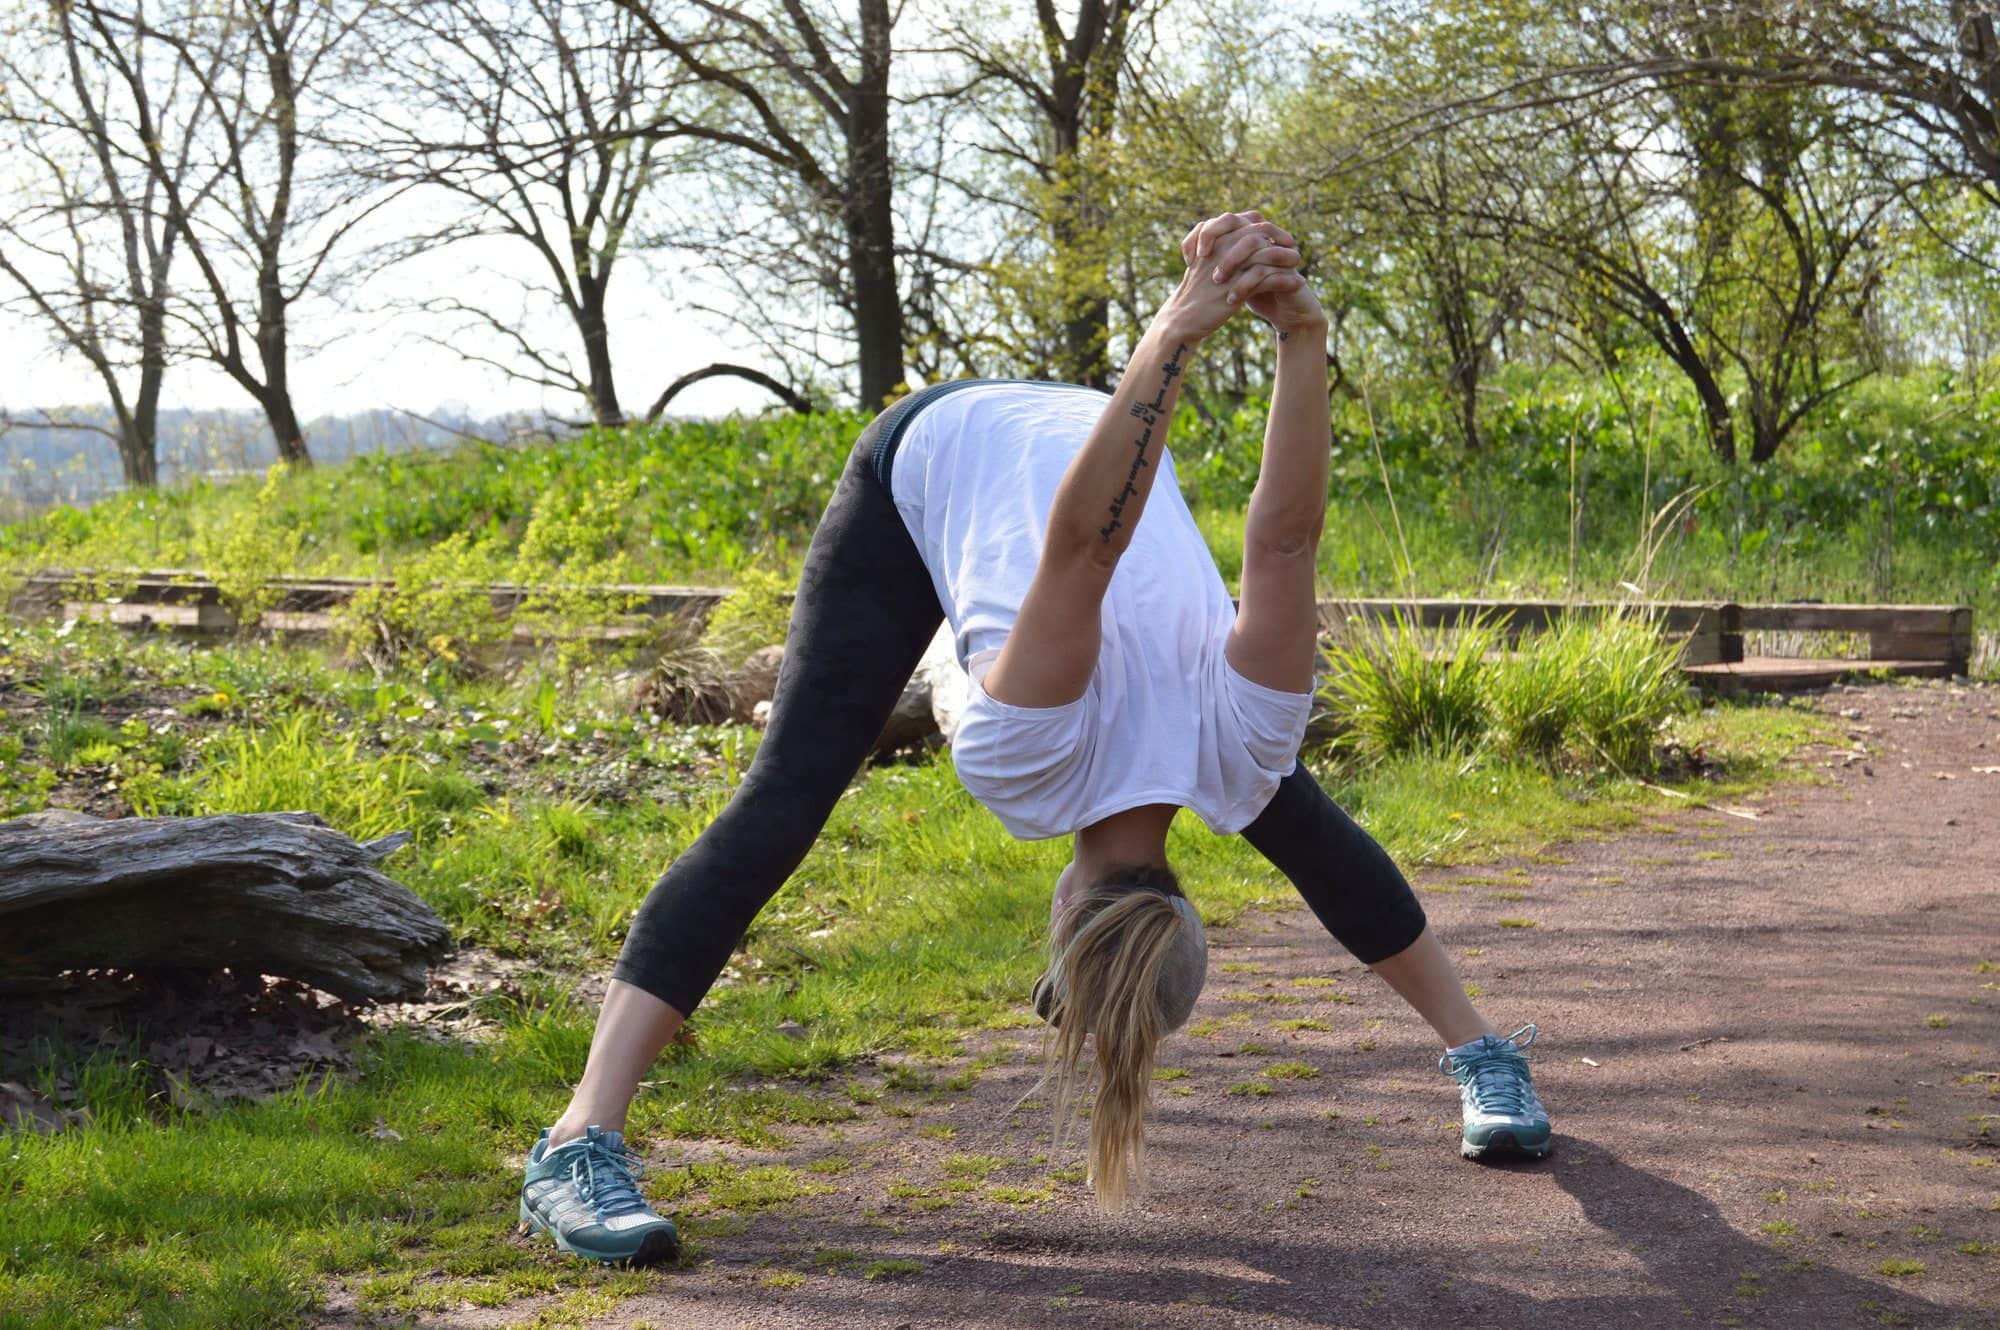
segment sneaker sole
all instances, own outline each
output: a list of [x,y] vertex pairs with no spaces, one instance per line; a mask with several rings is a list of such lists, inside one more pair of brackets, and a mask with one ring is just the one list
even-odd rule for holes
[[1494,1132],[1482,1146],[1462,1139],[1461,1156],[1465,1159],[1484,1162],[1511,1159],[1538,1159],[1546,1157],[1552,1152],[1553,1145],[1552,1136],[1533,1144],[1522,1144],[1511,1131]]
[[639,1247],[631,1253],[604,1253],[573,1244],[552,1228],[538,1221],[523,1199],[518,1212],[522,1232],[550,1237],[560,1250],[601,1264],[631,1268],[646,1268],[669,1263],[678,1258],[680,1247],[677,1231],[670,1227],[652,1230],[642,1239]]

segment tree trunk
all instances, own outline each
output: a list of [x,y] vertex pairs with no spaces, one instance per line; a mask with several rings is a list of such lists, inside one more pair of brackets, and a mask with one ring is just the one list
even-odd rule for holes
[[425,903],[374,865],[409,839],[405,832],[363,846],[308,813],[105,820],[59,811],[0,823],[0,979],[15,984],[77,968],[222,968],[301,979],[349,1001],[415,997],[425,991],[428,967],[452,948],[449,931]]
[[604,278],[579,275],[578,285],[580,300],[577,323],[584,342],[592,417],[599,425],[614,426],[624,423],[624,415],[616,394],[605,311],[606,282]]
[[1734,464],[1737,458],[1733,420],[1727,400],[1708,364],[1668,303],[1656,293],[1650,293],[1645,307],[1651,321],[1645,325],[1655,341],[1690,381],[1701,405],[1710,445],[1725,463]]
[[1692,368],[1685,364],[1681,366],[1693,382],[1702,408],[1706,430],[1710,444],[1722,461],[1733,465],[1738,459],[1733,419],[1725,396],[1705,364],[1697,359]]
[[264,410],[281,460],[300,469],[313,465],[288,389],[288,305],[284,295],[274,253],[268,253],[259,276],[259,299],[256,344],[264,378],[261,387],[239,372],[236,377],[252,392]]
[[1478,423],[1477,406],[1479,371],[1476,352],[1460,358],[1453,368],[1452,377],[1453,387],[1459,410],[1465,450],[1469,455],[1481,452],[1482,442]]
[[1088,179],[1088,166],[1080,160],[1083,133],[1080,89],[1073,94],[1076,104],[1065,114],[1051,118],[1055,145],[1055,187],[1051,206],[1050,229],[1062,316],[1062,345],[1059,379],[1102,389],[1109,386],[1109,300],[1103,288],[1101,265],[1093,251],[1101,225]]
[[843,214],[853,289],[861,409],[876,412],[905,382],[903,313],[896,265],[889,118],[889,81],[892,17],[886,0],[864,0],[859,6],[862,34],[862,75],[853,86],[845,125],[846,171]]
[[151,429],[142,429],[137,418],[121,421],[117,440],[124,480],[128,487],[150,488],[158,485],[156,446]]
[[1760,464],[1772,460],[1781,445],[1784,437],[1772,412],[1753,410],[1751,419],[1752,433],[1752,450],[1750,459],[1752,463]]
[[287,388],[281,383],[267,390],[258,398],[265,412],[281,460],[294,467],[309,468],[312,462]]
[[157,444],[158,413],[166,366],[164,308],[154,303],[141,311],[141,368],[139,389],[130,421],[121,423],[120,451],[127,485],[151,487],[158,483]]

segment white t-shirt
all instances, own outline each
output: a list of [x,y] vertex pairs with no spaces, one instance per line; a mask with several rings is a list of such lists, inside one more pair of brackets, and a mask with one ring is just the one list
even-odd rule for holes
[[896,506],[921,553],[951,624],[958,660],[972,678],[970,697],[951,746],[962,783],[1020,840],[1066,835],[1117,812],[1151,803],[1191,807],[1215,833],[1234,834],[1255,819],[1293,767],[1312,695],[1270,689],[1241,676],[1224,657],[1236,610],[1178,487],[1170,455],[1162,448],[1149,501],[1102,601],[1100,660],[1083,697],[1061,707],[1023,709],[990,698],[981,683],[1012,627],[1038,565],[1048,514],[1060,479],[1110,401],[1102,392],[1062,384],[1006,383],[962,388],[921,409],[900,440],[890,479]]

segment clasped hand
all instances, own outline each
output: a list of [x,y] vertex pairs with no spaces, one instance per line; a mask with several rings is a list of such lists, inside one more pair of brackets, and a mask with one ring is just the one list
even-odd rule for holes
[[1195,226],[1180,245],[1187,268],[1165,311],[1197,336],[1206,338],[1244,307],[1283,334],[1324,326],[1325,317],[1316,297],[1298,270],[1303,259],[1295,238],[1254,211],[1221,214]]

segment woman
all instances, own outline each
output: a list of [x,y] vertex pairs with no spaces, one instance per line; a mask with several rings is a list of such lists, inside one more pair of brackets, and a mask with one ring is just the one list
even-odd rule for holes
[[[1193,808],[1216,833],[1240,833],[1292,881],[1330,932],[1409,1001],[1445,1042],[1441,1066],[1461,1083],[1464,1155],[1547,1154],[1550,1134],[1521,1053],[1534,1027],[1502,1040],[1471,1005],[1409,888],[1386,854],[1325,796],[1296,758],[1311,697],[1316,632],[1315,557],[1328,487],[1325,315],[1302,277],[1294,238],[1252,211],[1208,219],[1182,242],[1188,270],[1139,343],[1115,393],[1047,383],[945,383],[908,396],[864,430],[805,559],[768,731],[732,802],[657,884],[637,913],[606,996],[583,1077],[567,1110],[530,1152],[520,1218],[582,1256],[641,1265],[672,1258],[675,1228],[642,1200],[621,1134],[638,1082],[711,985],[756,914],[796,867],[867,754],[940,620],[948,615],[973,688],[952,747],[961,780],[1019,838],[1074,834],[1074,855],[1054,892],[1050,967],[1036,987],[1036,1006],[1050,1022],[1059,1100],[1074,1096],[1086,1034],[1094,1038],[1090,1162],[1100,1201],[1119,1205],[1136,1179],[1152,1060],[1161,1036],[1187,1020],[1207,967],[1202,926],[1165,863],[1166,832],[1179,807]],[[1165,445],[1182,375],[1204,339],[1246,306],[1275,331],[1277,370],[1261,469],[1247,516],[1239,609],[1233,606],[1174,482]]]

